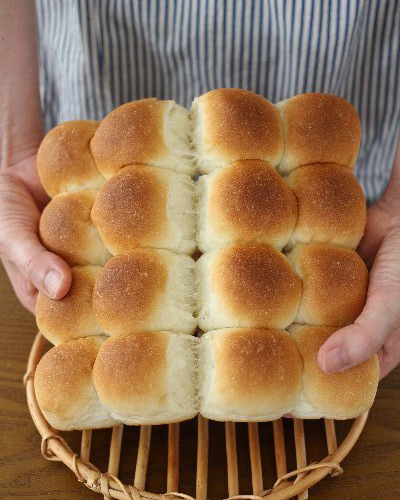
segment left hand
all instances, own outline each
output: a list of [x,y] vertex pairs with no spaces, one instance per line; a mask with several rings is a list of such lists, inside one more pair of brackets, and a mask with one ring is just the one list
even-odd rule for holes
[[331,336],[320,349],[318,356],[318,361],[321,369],[327,373],[335,373],[352,367],[365,361],[377,352],[380,364],[380,377],[384,377],[400,363],[400,141],[389,185],[382,198],[367,211],[367,222],[364,236],[357,250],[370,268],[369,285],[366,303],[362,312],[353,324],[340,329]]

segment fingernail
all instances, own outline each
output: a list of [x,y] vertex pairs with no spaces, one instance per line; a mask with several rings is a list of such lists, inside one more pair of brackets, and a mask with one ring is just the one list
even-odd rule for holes
[[44,286],[50,298],[56,298],[62,284],[63,278],[60,272],[56,270],[51,270],[46,273],[44,281]]
[[350,366],[350,361],[347,351],[340,347],[335,347],[326,352],[323,358],[323,368],[326,373],[335,373],[344,370]]

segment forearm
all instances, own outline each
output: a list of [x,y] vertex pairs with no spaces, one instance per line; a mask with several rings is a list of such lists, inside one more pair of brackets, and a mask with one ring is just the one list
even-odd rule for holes
[[23,165],[24,160],[34,155],[41,140],[43,133],[39,88],[35,7],[33,0],[0,0],[0,36],[0,97],[0,173],[7,175],[17,175],[33,191],[40,189],[36,168],[15,168],[16,165]]

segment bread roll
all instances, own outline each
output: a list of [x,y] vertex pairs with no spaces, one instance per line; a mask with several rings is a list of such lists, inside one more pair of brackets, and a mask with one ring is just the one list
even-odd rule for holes
[[287,243],[296,223],[297,207],[296,198],[279,174],[266,162],[259,160],[240,160],[209,175],[201,176],[198,182],[199,201],[198,210],[198,244],[201,251],[205,252],[215,248],[233,243],[252,243],[269,244],[280,249]]
[[34,381],[35,394],[40,408],[44,416],[51,426],[60,430],[86,429],[109,427],[116,424],[109,410],[100,402],[93,384],[92,368],[101,344],[105,340],[99,336],[76,340],[54,347],[42,357],[36,369]]
[[106,341],[101,348],[94,365],[94,382],[101,401],[110,410],[113,417],[118,421],[128,424],[155,424],[181,421],[195,416],[197,412],[197,366],[195,354],[198,339],[187,335],[162,332],[151,332],[115,337]]
[[282,159],[284,145],[281,122],[277,108],[265,98],[246,90],[236,89],[216,89],[197,98],[193,102],[191,114],[194,129],[193,138],[200,173],[208,173],[217,168],[222,167],[238,160],[251,159],[258,159],[267,161],[275,167]]
[[193,156],[189,146],[189,123],[187,110],[171,101],[162,101],[152,98],[130,102],[115,109],[102,120],[91,142],[91,149],[98,168],[105,177],[109,178],[124,166],[138,163],[165,168],[189,174],[194,172]]
[[286,257],[281,253],[266,245],[232,245],[202,255],[197,262],[198,278],[200,282],[198,324],[203,331],[229,327],[250,327],[283,329],[293,322],[300,302],[302,286],[301,281],[292,268]]
[[92,264],[97,265],[103,265],[111,257],[91,220],[91,210],[98,192],[93,190],[82,190],[74,192],[60,194],[51,200],[44,210],[40,219],[39,232],[43,245],[49,250],[60,256],[71,266]]
[[301,389],[302,363],[295,342],[287,332],[278,330],[244,329],[228,329],[212,331],[202,336],[200,342],[200,357],[199,357],[201,413],[204,417],[216,420],[241,421],[263,421],[277,419],[292,409]]
[[103,331],[112,336],[116,335],[147,331],[156,331],[163,328],[173,331],[192,334],[196,326],[196,320],[193,316],[195,306],[193,284],[194,286],[194,262],[188,255],[179,255],[163,250],[140,249],[130,253],[117,256],[109,260],[98,276],[93,290],[93,306],[96,319]]
[[107,181],[99,193],[92,210],[92,218],[108,250],[114,255],[129,252],[138,247],[150,247],[170,249],[179,253],[193,253],[195,245],[194,183],[188,176],[163,169],[149,167],[144,165],[126,166]]
[[56,345],[76,338],[102,334],[101,330],[96,321],[93,310],[92,303],[92,294],[95,281],[98,274],[101,268],[94,266],[86,266],[84,267],[74,267],[71,269],[72,275],[72,281],[71,286],[68,292],[62,299],[54,300],[39,292],[36,307],[36,317],[37,325],[41,333],[51,342]]
[[303,390],[294,408],[291,412],[296,418],[320,418],[324,417],[336,419],[347,419],[354,418],[366,411],[372,406],[376,392],[379,378],[379,364],[376,354],[369,360],[357,366],[339,373],[326,375],[319,367],[317,360],[317,355],[321,346],[335,330],[335,328],[297,325],[293,325],[289,329],[296,341],[303,363]]
[[361,312],[365,303],[368,284],[368,271],[360,256],[354,251],[330,245],[316,244],[298,244],[288,256],[290,261],[303,282],[303,291],[300,305],[295,319],[296,323],[312,325],[320,325],[341,327],[353,322]]
[[285,149],[282,161],[279,166],[279,172],[287,173],[302,165],[318,163],[335,163],[350,168],[354,167],[360,144],[360,124],[357,112],[349,102],[339,96],[319,93],[308,93],[294,96],[277,104],[281,112],[285,141]]
[[352,173],[345,167],[333,164],[315,164],[296,169],[287,178],[288,185],[293,189],[298,201],[298,216],[295,228],[291,236],[288,247],[291,248],[298,243],[316,242],[321,243],[329,243],[353,249],[357,247],[363,235],[366,221],[366,204],[364,195],[361,187]]
[[52,197],[62,192],[90,188],[97,189],[103,184],[105,180],[98,170],[89,149],[89,144],[98,126],[98,122],[87,120],[66,122],[57,126],[47,133],[40,146],[37,155],[37,165],[40,178],[43,185],[48,194]]

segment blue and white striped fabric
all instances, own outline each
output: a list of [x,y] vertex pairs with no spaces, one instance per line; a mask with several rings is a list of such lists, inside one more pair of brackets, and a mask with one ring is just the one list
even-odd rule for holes
[[275,103],[297,93],[316,91],[338,94],[352,102],[358,111],[362,121],[362,142],[356,172],[369,201],[376,199],[382,192],[390,174],[400,123],[400,2],[394,0],[119,0],[37,0],[41,65],[41,89],[46,128],[66,120],[81,118],[100,119],[113,108],[127,101],[152,96],[171,99],[188,106],[194,97],[216,87],[241,87],[257,92]]

